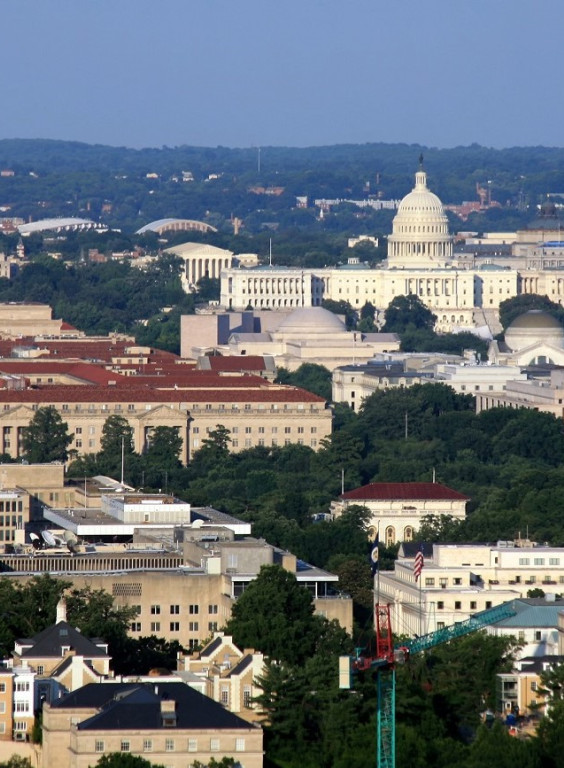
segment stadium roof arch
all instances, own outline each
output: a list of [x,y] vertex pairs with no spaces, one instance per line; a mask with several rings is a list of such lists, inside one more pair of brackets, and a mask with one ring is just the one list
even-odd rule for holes
[[187,219],[169,218],[164,218],[150,223],[137,230],[136,234],[143,234],[147,232],[155,232],[160,235],[167,232],[190,231],[196,231],[204,233],[211,232],[217,232],[216,228],[210,225],[200,221]]
[[17,226],[20,235],[29,235],[35,233],[47,231],[64,232],[75,231],[96,230],[104,232],[108,230],[107,226],[98,222],[88,219],[73,217],[63,217],[59,218],[44,219]]

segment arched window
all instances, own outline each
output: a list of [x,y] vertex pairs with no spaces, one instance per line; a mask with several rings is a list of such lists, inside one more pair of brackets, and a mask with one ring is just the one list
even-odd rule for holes
[[395,543],[395,530],[393,526],[387,526],[385,533],[385,544],[387,548]]
[[413,528],[410,526],[406,526],[404,530],[404,541],[412,541],[413,537]]

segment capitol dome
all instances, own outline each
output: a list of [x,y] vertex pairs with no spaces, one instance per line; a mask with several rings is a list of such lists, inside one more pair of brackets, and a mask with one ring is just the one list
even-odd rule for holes
[[415,176],[415,187],[401,202],[393,222],[393,232],[388,239],[388,267],[427,269],[446,266],[452,257],[452,238],[449,233],[448,222],[441,200],[427,188],[426,172],[420,167]]
[[303,307],[296,309],[281,323],[276,332],[285,334],[324,335],[346,332],[346,327],[342,320],[336,315],[327,309],[320,307]]
[[510,351],[517,351],[539,343],[547,343],[564,349],[564,329],[557,319],[543,310],[530,310],[516,318],[507,329],[505,333],[505,342]]

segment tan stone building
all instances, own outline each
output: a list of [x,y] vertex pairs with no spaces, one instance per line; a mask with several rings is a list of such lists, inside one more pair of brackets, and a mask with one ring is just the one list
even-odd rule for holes
[[331,434],[332,414],[323,398],[298,388],[269,383],[259,376],[222,375],[198,370],[189,376],[155,378],[142,383],[136,376],[135,384],[103,382],[98,385],[50,385],[12,390],[0,389],[0,451],[16,458],[21,457],[23,432],[39,407],[52,406],[58,410],[74,439],[69,450],[76,455],[99,452],[101,445],[102,429],[107,418],[112,414],[126,418],[133,430],[134,451],[141,453],[146,449],[153,429],[158,426],[173,427],[183,440],[181,459],[186,464],[195,450],[199,449],[210,430],[222,425],[231,432],[230,448],[235,451],[262,445],[268,446],[298,443],[318,449],[322,439]]
[[207,764],[212,757],[219,761],[225,756],[235,758],[243,768],[263,768],[263,729],[236,716],[217,703],[182,683],[159,682],[154,684],[132,683],[105,683],[88,685],[43,708],[43,768],[87,768],[96,764],[102,755],[113,752],[128,753],[174,768],[185,768],[197,761]]
[[262,691],[257,681],[265,672],[264,658],[262,654],[249,650],[242,651],[234,644],[231,636],[227,636],[222,632],[216,632],[210,642],[200,651],[188,656],[181,656],[178,661],[178,672],[190,672],[205,681],[205,693],[231,711],[248,721],[255,722],[261,718],[262,712],[254,700]]
[[204,521],[206,510],[201,510],[196,518],[166,536],[157,530],[152,532],[158,537],[138,533],[145,543],[135,546],[104,547],[94,552],[85,552],[83,546],[74,555],[65,548],[47,550],[43,552],[0,556],[0,565],[8,578],[19,580],[47,572],[69,581],[77,588],[103,589],[113,596],[116,606],[134,607],[137,613],[130,626],[130,635],[135,638],[154,634],[169,641],[177,640],[183,647],[191,649],[198,647],[224,626],[230,617],[234,602],[257,576],[262,565],[279,565],[295,575],[298,582],[310,591],[316,613],[330,620],[335,619],[348,633],[352,632],[352,599],[339,593],[338,576],[298,560],[292,553],[274,547],[263,540],[244,535],[236,535],[227,525],[235,526],[239,522],[230,517],[223,525],[210,525]]
[[9,303],[0,303],[0,336],[7,338],[30,337],[49,335],[56,336],[71,335],[75,337],[85,335],[63,321],[52,317],[52,310],[48,305],[33,303],[25,303],[11,302]]
[[14,680],[15,676],[13,672],[7,668],[0,668],[0,741],[12,741],[13,737],[14,725],[13,699],[14,687]]

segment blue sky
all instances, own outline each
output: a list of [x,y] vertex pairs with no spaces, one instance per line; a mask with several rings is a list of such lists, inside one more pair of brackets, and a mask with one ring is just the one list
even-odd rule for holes
[[0,64],[3,75],[0,138],[55,138],[133,147],[190,144],[208,146],[320,145],[337,143],[400,142],[446,147],[475,143],[496,147],[535,145],[564,146],[564,103],[560,71],[564,6],[560,0],[264,0],[1,0]]

